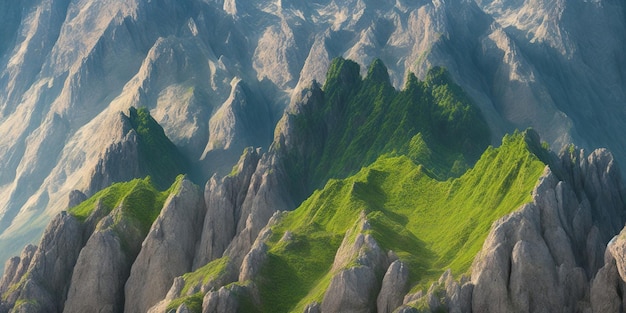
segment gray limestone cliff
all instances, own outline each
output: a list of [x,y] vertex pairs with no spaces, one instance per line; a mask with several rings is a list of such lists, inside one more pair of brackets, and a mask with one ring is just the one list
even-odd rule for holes
[[197,242],[202,230],[201,226],[205,211],[203,196],[200,188],[187,179],[181,181],[177,191],[167,199],[159,216],[153,224],[142,245],[141,250],[132,266],[129,277],[125,285],[125,299],[124,312],[145,312],[167,294],[170,285],[174,278],[192,270],[192,264]]
[[4,305],[20,307],[19,303],[30,303],[27,312],[59,312],[63,310],[69,287],[71,274],[76,263],[80,250],[84,244],[83,233],[83,226],[72,216],[63,211],[55,217],[47,227],[38,247],[30,246],[26,247],[19,259],[10,259],[5,267],[5,274],[0,285],[0,291],[2,291]]
[[430,311],[445,310],[452,312],[536,312],[544,310],[556,312],[607,312],[620,308],[623,279],[619,277],[617,269],[624,252],[613,238],[618,234],[624,225],[626,214],[625,195],[620,172],[611,154],[601,148],[586,156],[583,150],[571,149],[552,159],[551,165],[547,167],[532,193],[533,201],[495,222],[481,250],[474,260],[470,277],[455,281],[448,272],[425,293],[407,295],[401,308],[408,312],[419,303],[426,303]]
[[101,156],[91,174],[90,181],[87,193],[92,195],[98,191],[103,189],[115,182],[129,181],[134,178],[143,177],[140,171],[139,160],[139,145],[137,132],[133,128],[127,116],[120,112],[118,121],[115,126],[120,131],[122,140],[118,142],[111,144]]
[[321,312],[376,312],[376,302],[381,286],[379,279],[389,266],[387,255],[380,247],[372,235],[365,233],[370,227],[364,213],[352,229],[347,232],[336,254],[331,270],[333,274],[330,284],[324,295],[321,307]]
[[131,265],[122,247],[121,239],[113,230],[109,228],[94,233],[89,239],[86,246],[82,249],[72,276],[72,280],[63,312],[119,312],[123,310],[124,300],[124,284]]
[[250,148],[246,148],[238,163],[228,175],[220,180],[215,175],[207,182],[204,197],[207,211],[204,220],[203,230],[194,263],[194,269],[198,268],[212,260],[221,257],[228,246],[237,233],[236,228],[242,215],[241,208],[247,196],[248,188],[251,179],[256,170],[261,156],[260,151]]
[[[297,114],[316,112],[322,102],[322,87],[331,56],[342,55],[365,65],[378,56],[389,65],[391,83],[402,87],[408,71],[423,77],[431,66],[444,65],[481,109],[496,137],[514,128],[535,127],[553,146],[560,147],[573,140],[588,148],[607,146],[616,154],[615,159],[605,150],[596,150],[589,156],[573,148],[551,163],[533,192],[533,201],[495,223],[472,268],[471,275],[458,281],[448,272],[426,292],[408,295],[404,264],[378,246],[373,237],[361,231],[339,248],[330,285],[322,302],[309,304],[307,312],[353,309],[358,311],[409,311],[424,305],[434,311],[605,311],[623,308],[624,272],[621,236],[611,240],[624,227],[624,192],[616,160],[626,160],[623,104],[626,98],[623,80],[626,75],[626,6],[621,1],[510,0],[388,1],[339,0],[317,1],[276,1],[200,0],[125,1],[32,0],[0,3],[0,260],[43,235],[38,247],[26,246],[21,256],[7,261],[0,285],[0,311],[36,312],[143,311],[182,296],[182,275],[221,257],[229,258],[228,274],[189,289],[203,295],[203,312],[229,312],[242,308],[241,298],[255,298],[256,286],[223,285],[255,279],[267,257],[268,222],[278,211],[291,210],[310,194],[311,173],[294,172],[300,164],[312,164],[334,122],[333,118],[296,136]],[[163,127],[163,131],[198,169],[205,191],[185,180],[179,194],[172,196],[157,220],[144,229],[123,218],[119,206],[110,213],[101,200],[82,224],[61,210],[77,204],[112,183],[150,174],[142,166],[163,154],[142,155],[141,134],[120,111],[132,107],[145,107]],[[247,149],[232,172],[228,173],[246,145],[266,150]],[[292,165],[287,154],[298,156]]]

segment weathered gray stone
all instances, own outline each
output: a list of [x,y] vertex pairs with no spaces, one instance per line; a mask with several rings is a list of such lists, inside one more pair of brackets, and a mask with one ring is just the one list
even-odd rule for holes
[[123,311],[124,299],[124,284],[130,270],[130,265],[124,253],[120,239],[112,229],[106,229],[93,234],[80,254],[73,273],[64,312],[69,313],[96,312],[111,313]]
[[234,285],[229,287],[222,287],[217,291],[212,291],[207,293],[203,298],[202,313],[237,313],[240,305],[238,297],[246,292],[244,288],[238,285]]
[[145,312],[151,307],[165,297],[174,278],[192,270],[192,264],[197,242],[201,231],[201,224],[205,212],[202,194],[199,188],[187,179],[183,179],[180,183],[178,190],[167,199],[159,216],[153,224],[132,267],[129,278],[125,286],[125,301],[124,312],[130,313],[137,312]]
[[621,298],[621,293],[619,289],[620,283],[620,277],[614,260],[611,255],[607,260],[607,264],[598,271],[591,283],[590,298],[591,306],[594,312],[619,312],[622,304]]
[[[533,202],[494,223],[491,231],[472,267],[472,308],[474,312],[499,312],[510,311],[533,312],[571,311],[585,312],[591,309],[603,311],[616,309],[621,305],[620,290],[622,282],[621,278],[616,279],[613,270],[617,271],[614,257],[610,263],[605,260],[605,245],[616,232],[617,225],[623,225],[625,208],[621,178],[611,154],[601,148],[585,158],[583,152],[562,155],[559,163],[552,164],[554,171],[547,167],[533,192]],[[621,254],[618,244],[610,248]],[[595,276],[591,284],[588,280]]]
[[376,274],[373,269],[367,266],[357,266],[340,271],[333,277],[322,302],[321,308],[322,312],[376,312],[376,294],[379,288]]
[[321,307],[319,302],[314,302],[307,305],[304,310],[304,313],[321,313]]
[[284,183],[288,177],[283,167],[282,162],[278,155],[270,150],[270,152],[263,155],[251,179],[247,190],[246,197],[241,207],[241,216],[239,220],[236,232],[237,233],[224,253],[229,257],[234,264],[238,266],[242,263],[245,256],[251,248],[258,235],[265,226],[276,211],[292,210],[295,206],[287,188]]
[[377,299],[377,309],[379,313],[390,313],[400,306],[409,287],[408,282],[408,277],[409,273],[407,265],[396,259],[389,267],[383,279],[381,289]]
[[554,265],[547,247],[540,242],[536,243],[520,240],[515,245],[512,252],[510,281],[509,286],[512,296],[512,302],[515,307],[523,312],[553,312],[562,308],[563,299],[558,291],[558,277]]
[[260,157],[260,151],[250,148],[246,148],[236,167],[236,171],[225,177],[221,181],[214,175],[206,184],[204,197],[205,197],[206,212],[201,239],[195,259],[193,268],[196,269],[200,267],[214,259],[221,257],[228,246],[236,234],[237,225],[241,217],[241,207],[246,197],[251,178],[256,170]]
[[250,91],[248,87],[240,78],[236,77],[231,82],[231,92],[229,97],[215,113],[211,118],[209,122],[209,139],[202,158],[204,159],[209,152],[213,150],[233,150],[240,151],[247,146],[257,144],[269,144],[271,131],[268,126],[270,125],[268,108],[266,104],[249,97]]
[[[28,245],[23,252],[21,258],[12,260],[2,283],[3,294],[7,304],[14,305],[19,303],[19,307],[14,307],[13,311],[28,312],[62,312],[74,265],[83,245],[82,234],[82,225],[73,217],[63,211],[56,216],[48,225],[38,247]],[[11,287],[12,292],[5,294],[3,293]]]
[[[268,258],[267,253],[268,249],[267,245],[263,241],[265,240],[257,240],[248,254],[247,254],[242,263],[239,276],[239,281],[242,282],[253,279],[259,272],[264,265]],[[267,231],[271,234],[271,231],[268,227]]]
[[19,282],[28,269],[30,265],[32,259],[34,255],[37,250],[37,247],[33,245],[26,245],[22,251],[19,257],[14,257],[10,259],[6,262],[2,279],[0,282],[0,291],[2,295],[13,285]]
[[[387,253],[383,252],[376,241],[370,234],[363,234],[370,226],[363,212],[360,218],[351,229],[347,230],[341,245],[336,254],[331,271],[334,275],[322,301],[321,308],[322,312],[376,312],[376,298],[380,291],[381,283],[378,278],[388,266]],[[351,263],[356,265],[348,267]]]
[[[62,312],[73,270],[81,250],[84,244],[82,235],[83,233],[83,228],[80,222],[68,213],[64,211],[56,216],[48,225],[37,250],[34,256],[29,270],[30,278],[50,293],[50,297],[58,311]],[[35,298],[29,298],[32,300],[40,300]]]
[[87,194],[92,195],[115,182],[128,181],[141,176],[141,172],[139,162],[139,144],[137,132],[133,129],[128,117],[120,111],[117,117],[120,120],[115,124],[124,135],[121,141],[113,143],[107,148],[105,153],[101,155],[97,164],[90,175],[90,183]]
[[71,208],[78,205],[84,201],[88,198],[84,193],[79,190],[72,190],[69,195],[68,208]]

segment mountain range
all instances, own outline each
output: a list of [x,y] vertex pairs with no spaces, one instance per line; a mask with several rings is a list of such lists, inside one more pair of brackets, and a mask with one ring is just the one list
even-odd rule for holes
[[0,286],[0,311],[22,312],[253,312],[359,312],[472,311],[481,312],[530,311],[599,312],[621,310],[625,279],[622,229],[626,218],[620,164],[626,163],[626,139],[620,134],[625,125],[626,7],[621,1],[345,0],[288,1],[186,0],[131,0],[127,1],[33,0],[0,2],[0,232],[0,261],[7,260]]

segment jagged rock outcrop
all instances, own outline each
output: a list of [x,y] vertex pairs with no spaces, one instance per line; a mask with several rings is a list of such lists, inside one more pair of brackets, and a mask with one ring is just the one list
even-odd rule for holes
[[74,190],[70,192],[69,197],[68,204],[68,208],[74,207],[75,206],[81,203],[86,200],[87,200],[88,197],[82,192],[78,190]]
[[376,298],[381,288],[379,278],[388,265],[387,254],[383,252],[374,238],[369,234],[365,233],[370,227],[364,213],[355,226],[347,232],[334,260],[331,272],[335,273],[325,294],[321,306],[321,312],[376,312]]
[[75,266],[64,312],[123,312],[124,300],[124,284],[131,265],[123,249],[120,237],[111,228],[96,232],[91,236],[86,245],[82,250]]
[[270,151],[262,156],[256,169],[250,180],[245,199],[240,209],[241,213],[236,230],[236,235],[224,252],[236,266],[240,265],[261,231],[266,226],[273,214],[277,211],[291,210],[295,205],[288,192],[288,187],[283,183],[287,181],[287,174],[284,169],[283,162],[278,149],[270,147]]
[[142,245],[141,250],[132,266],[129,277],[125,285],[125,299],[124,312],[145,312],[167,294],[170,285],[174,278],[192,270],[192,264],[197,242],[201,229],[201,224],[205,211],[203,196],[199,188],[186,178],[179,183],[178,189],[166,201],[162,211],[152,226]]
[[241,217],[241,208],[246,198],[251,179],[256,169],[260,159],[260,151],[252,148],[246,148],[238,163],[233,169],[232,173],[220,180],[214,175],[206,184],[204,196],[207,213],[205,217],[202,234],[194,262],[194,270],[216,258],[221,257],[224,252],[236,234],[236,227]]
[[19,260],[15,259],[8,262],[0,288],[3,292],[3,298],[9,306],[17,306],[17,302],[30,303],[28,307],[19,309],[26,312],[62,312],[66,298],[72,272],[80,251],[84,243],[82,225],[72,216],[62,211],[48,225],[38,247],[27,246]]
[[13,285],[17,284],[25,274],[29,267],[32,259],[34,255],[37,250],[37,247],[33,245],[26,245],[23,250],[19,257],[14,257],[8,260],[5,265],[4,269],[4,273],[0,282],[0,290],[3,294]]
[[[267,227],[260,233],[257,239],[251,249],[245,257],[242,263],[239,274],[239,281],[243,282],[251,280],[256,277],[259,273],[260,269],[264,266],[267,261],[268,246],[264,242],[272,234],[271,229]],[[267,225],[273,225],[272,220]]]
[[377,312],[382,313],[391,313],[397,308],[401,306],[405,295],[408,291],[409,285],[409,274],[407,266],[401,260],[396,260],[391,263],[384,276],[382,282],[381,289],[378,295],[376,303],[377,305]]
[[460,282],[456,281],[452,275],[449,269],[436,282],[431,285],[426,293],[419,291],[416,293],[406,295],[401,304],[395,312],[419,312],[414,307],[428,309],[432,312],[444,311],[458,313],[471,312],[473,285],[468,281],[467,277],[462,277]]
[[238,295],[245,292],[245,288],[237,285],[233,285],[232,287],[222,287],[216,291],[211,291],[206,294],[203,299],[203,306],[202,313],[237,313],[240,307],[240,303],[238,300]]
[[255,92],[240,77],[234,77],[231,82],[231,88],[229,97],[215,112],[208,123],[209,137],[200,158],[204,165],[205,170],[209,173],[217,173],[222,176],[227,175],[244,148],[248,146],[261,147],[267,147],[271,142],[272,116],[269,108],[262,98],[254,96]]
[[625,270],[626,264],[624,261],[626,245],[625,237],[626,231],[626,227],[618,235],[609,242],[605,253],[604,262],[604,266],[600,268],[591,282],[590,295],[591,309],[595,312],[615,312],[622,311],[624,307],[626,280]]
[[[610,282],[610,269],[597,271],[604,262],[603,252],[605,245],[620,229],[624,222],[624,192],[619,171],[611,154],[604,150],[596,150],[585,158],[583,150],[573,150],[564,154],[559,161],[547,168],[533,192],[533,201],[514,213],[503,218],[494,224],[481,252],[476,258],[472,267],[472,282],[474,286],[472,298],[472,310],[485,312],[520,311],[529,312],[546,309],[553,311],[583,311],[589,305],[590,281],[595,276],[597,281]],[[599,287],[593,287],[591,294],[596,294]]]
[[146,173],[141,173],[139,163],[139,145],[137,132],[133,128],[127,116],[120,112],[118,117],[119,121],[115,127],[119,129],[122,136],[121,141],[111,144],[100,158],[96,166],[91,173],[90,184],[87,193],[91,195],[115,182],[129,181],[131,179],[140,177]]
[[[170,190],[165,212],[157,222],[153,222],[162,211],[163,201],[158,198],[168,196],[166,192],[161,193],[155,190],[149,179],[133,181],[108,188],[105,196],[125,188],[125,194],[119,196],[117,205],[113,208],[101,198],[86,207],[88,216],[84,218],[85,237],[89,238],[80,252],[71,276],[71,282],[64,311],[69,312],[101,311],[106,312],[122,312],[126,306],[124,288],[131,274],[131,268],[140,253],[141,258],[134,268],[134,275],[129,285],[129,302],[136,301],[131,307],[152,305],[150,301],[157,301],[165,295],[168,285],[163,286],[163,280],[170,280],[181,272],[190,270],[195,246],[195,237],[200,228],[200,221],[204,211],[199,188],[181,177]],[[137,283],[151,283],[143,279],[154,279],[160,282],[147,290],[143,287],[136,289]],[[176,255],[161,254],[154,256],[160,247],[168,247],[172,250],[178,250]],[[163,258],[181,263],[164,265]],[[166,267],[177,272],[173,274],[162,269]],[[149,263],[160,265],[157,272]],[[137,273],[145,273],[148,277],[136,277]],[[148,233],[152,234],[149,239],[145,239]],[[167,235],[162,234],[163,230],[167,231]],[[166,291],[160,292],[159,286]]]
[[250,97],[251,91],[240,78],[234,78],[231,83],[231,94],[224,104],[217,110],[209,122],[209,139],[202,158],[206,158],[206,154],[213,150],[227,150],[231,149],[239,152],[245,147],[257,143],[262,143],[264,147],[269,144],[271,130],[263,128],[268,128],[270,116],[268,109],[263,103],[255,103]]
[[619,312],[623,311],[623,305],[622,300],[624,295],[623,292],[624,283],[619,274],[617,269],[616,260],[607,248],[607,253],[604,266],[597,272],[591,283],[590,294],[590,307],[593,312]]

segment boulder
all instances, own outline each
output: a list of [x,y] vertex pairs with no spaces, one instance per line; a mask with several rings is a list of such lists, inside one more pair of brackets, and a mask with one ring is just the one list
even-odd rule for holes
[[202,313],[237,313],[240,306],[239,297],[245,294],[246,292],[245,288],[238,285],[233,285],[228,287],[222,287],[218,290],[209,292],[203,297]]
[[377,309],[379,313],[392,313],[396,308],[401,307],[404,296],[407,292],[409,287],[408,281],[409,275],[408,267],[402,262],[396,259],[389,267],[383,278],[381,289],[377,298]]

